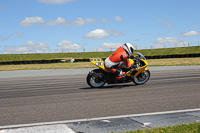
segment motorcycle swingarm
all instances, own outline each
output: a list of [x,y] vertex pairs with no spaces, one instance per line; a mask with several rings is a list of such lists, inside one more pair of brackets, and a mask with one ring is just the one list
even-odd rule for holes
[[97,73],[93,71],[90,71],[89,73],[90,75],[96,77],[94,78],[102,79],[102,76]]

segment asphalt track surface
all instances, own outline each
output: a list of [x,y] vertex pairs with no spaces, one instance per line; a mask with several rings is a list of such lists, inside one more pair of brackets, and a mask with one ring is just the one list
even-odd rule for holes
[[[157,112],[190,109],[200,108],[200,66],[193,68],[187,67],[187,69],[179,69],[179,66],[175,69],[161,70],[163,69],[152,68],[150,80],[146,84],[137,86],[133,83],[111,85],[107,85],[100,89],[93,89],[88,86],[86,82],[87,73],[73,74],[72,70],[70,74],[58,74],[42,76],[43,75],[35,76],[18,76],[16,75],[0,78],[0,126],[34,123],[57,121],[81,119],[104,117],[113,116]],[[80,70],[75,70],[75,73]],[[9,73],[15,73],[14,71]]]

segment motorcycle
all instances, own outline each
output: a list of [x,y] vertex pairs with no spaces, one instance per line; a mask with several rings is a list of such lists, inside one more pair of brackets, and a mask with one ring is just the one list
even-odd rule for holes
[[149,80],[150,76],[150,72],[147,67],[148,65],[146,58],[139,52],[136,52],[137,56],[133,58],[129,58],[130,63],[132,64],[136,63],[134,64],[138,67],[130,69],[129,69],[124,65],[126,64],[122,64],[118,67],[123,70],[122,71],[126,72],[126,77],[121,80],[117,81],[116,82],[115,77],[118,76],[110,72],[105,68],[103,59],[90,59],[91,63],[98,67],[99,67],[99,69],[95,69],[89,72],[86,79],[87,80],[87,84],[93,88],[98,88],[103,87],[107,82],[107,84],[111,84],[124,83],[133,82],[137,85],[140,85],[145,83]]

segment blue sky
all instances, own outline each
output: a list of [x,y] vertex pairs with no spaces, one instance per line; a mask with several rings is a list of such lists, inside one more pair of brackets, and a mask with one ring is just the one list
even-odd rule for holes
[[200,45],[200,18],[199,16],[200,10],[199,6],[200,2],[199,0],[0,0],[0,54],[21,53],[48,53],[67,52],[100,51],[107,51],[114,50],[125,42],[129,42],[133,43],[135,48],[142,49],[173,47],[192,46]]

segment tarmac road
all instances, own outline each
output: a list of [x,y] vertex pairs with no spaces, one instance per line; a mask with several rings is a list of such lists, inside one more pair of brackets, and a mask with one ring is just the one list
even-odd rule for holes
[[[26,76],[14,75],[18,72],[7,72],[7,74],[0,72],[0,75],[8,75],[0,77],[0,126],[33,123],[56,121],[80,119],[103,117],[133,114],[137,114],[155,112],[200,108],[200,67],[197,66],[190,69],[192,67],[187,67],[187,69],[180,67],[176,67],[162,71],[162,67],[150,68],[151,74],[150,80],[144,85],[137,86],[132,83],[113,85],[105,85],[105,87],[100,89],[93,89],[88,86],[85,79],[87,75],[86,73],[76,74],[72,74],[73,72],[66,74],[56,74],[55,70],[47,70],[50,71],[54,71],[55,74],[43,76],[42,72],[38,75],[31,76],[31,75]],[[73,70],[77,72],[78,70]]]

